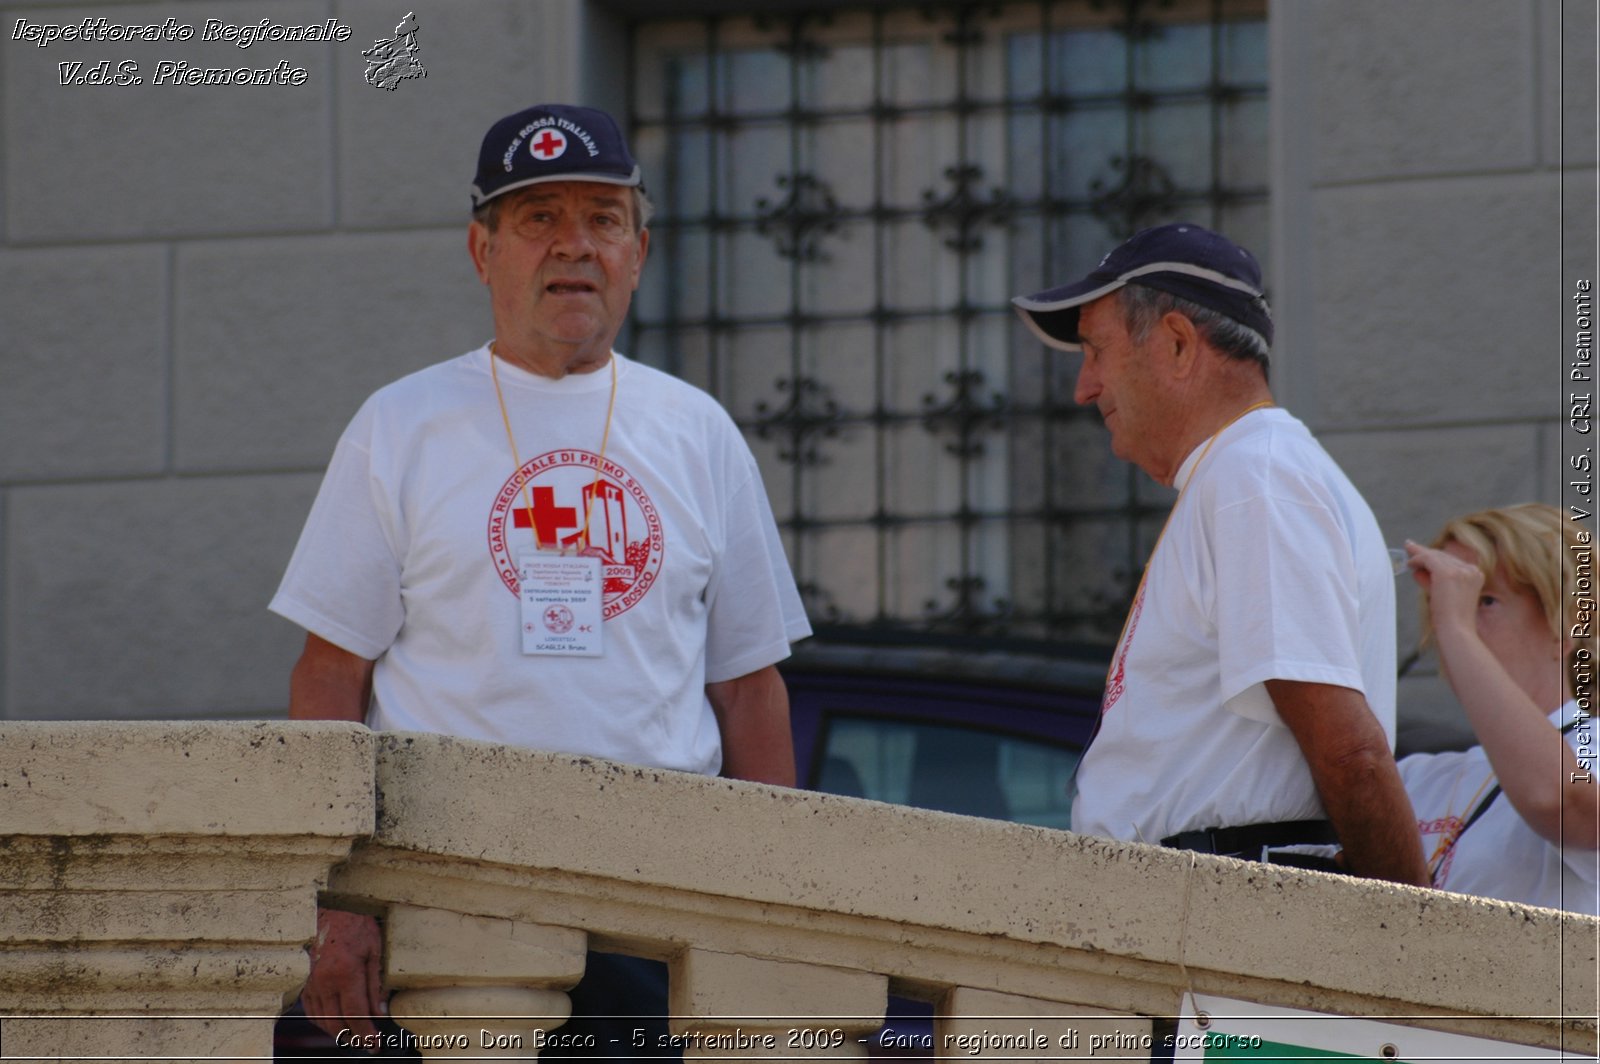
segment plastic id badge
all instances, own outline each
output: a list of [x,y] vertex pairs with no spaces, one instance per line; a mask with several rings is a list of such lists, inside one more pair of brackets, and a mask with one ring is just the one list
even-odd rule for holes
[[522,653],[526,655],[602,656],[603,586],[600,561],[597,557],[567,556],[529,550],[518,554],[518,572],[520,588]]

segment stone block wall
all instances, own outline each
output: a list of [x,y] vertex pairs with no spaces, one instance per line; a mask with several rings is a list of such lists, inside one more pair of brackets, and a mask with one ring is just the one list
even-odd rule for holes
[[[1273,5],[1274,253],[1283,326],[1278,346],[1286,380],[1279,397],[1312,425],[1367,498],[1392,543],[1431,538],[1445,520],[1466,511],[1524,501],[1562,502],[1567,357],[1572,319],[1567,303],[1577,277],[1595,278],[1595,7],[1573,1],[1314,0]],[[1466,732],[1448,692],[1426,662],[1401,686],[1402,742],[1408,725]],[[1406,579],[1398,594],[1402,656],[1418,636],[1416,592]]]
[[[265,611],[341,428],[375,386],[481,343],[489,333],[488,305],[465,251],[468,188],[482,131],[497,116],[541,99],[606,94],[581,80],[581,57],[608,27],[570,0],[479,0],[466,7],[427,0],[301,0],[79,4],[0,1],[0,540],[0,718],[281,716],[301,632]],[[424,77],[386,91],[365,82],[362,50],[392,32],[407,11],[415,11]],[[29,41],[17,25],[79,25],[102,16],[111,23],[192,26],[190,41]],[[157,85],[162,60],[205,66],[303,67],[302,85]],[[201,41],[209,21],[304,25],[334,19],[351,32],[346,42]],[[113,76],[130,60],[143,84],[61,84],[61,63],[106,61]]]

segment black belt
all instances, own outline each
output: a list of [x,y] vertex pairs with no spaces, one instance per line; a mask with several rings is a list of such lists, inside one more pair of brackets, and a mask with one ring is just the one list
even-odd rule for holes
[[1161,844],[1167,847],[1206,853],[1260,860],[1265,849],[1296,845],[1338,845],[1338,838],[1331,824],[1325,820],[1302,820],[1253,824],[1236,827],[1184,831],[1162,839]]

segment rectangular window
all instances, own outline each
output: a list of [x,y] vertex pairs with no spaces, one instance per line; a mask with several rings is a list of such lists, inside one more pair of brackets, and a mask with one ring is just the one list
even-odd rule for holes
[[1265,0],[1061,0],[642,21],[635,27],[631,124],[654,202],[651,265],[635,304],[628,349],[710,391],[731,411],[755,450],[814,625],[833,636],[868,630],[1103,644],[1113,642],[1172,495],[1112,456],[1097,414],[1072,403],[1077,357],[1046,350],[1017,321],[1008,299],[1080,276],[1121,239],[1148,225],[1183,219],[1214,227],[1262,255],[1268,248]]

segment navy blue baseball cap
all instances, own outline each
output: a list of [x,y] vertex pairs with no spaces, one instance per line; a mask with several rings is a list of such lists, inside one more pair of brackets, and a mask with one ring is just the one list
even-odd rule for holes
[[641,173],[615,120],[606,112],[592,108],[559,104],[539,104],[503,118],[490,127],[483,140],[471,193],[474,209],[507,192],[542,182],[563,180],[599,182],[630,187],[641,186]]
[[1260,266],[1251,253],[1217,233],[1192,223],[1174,223],[1142,230],[1105,256],[1096,268],[1081,281],[1011,300],[1032,332],[1048,345],[1061,350],[1081,349],[1078,325],[1082,306],[1132,283],[1154,288],[1214,310],[1258,332],[1270,346],[1273,334],[1272,320],[1264,296]]

